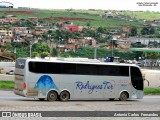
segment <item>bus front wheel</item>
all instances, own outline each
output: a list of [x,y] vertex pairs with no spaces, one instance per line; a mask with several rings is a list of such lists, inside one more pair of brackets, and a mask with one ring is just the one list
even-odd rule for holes
[[70,95],[67,91],[62,91],[64,92],[61,92],[60,96],[60,100],[63,101],[67,101],[69,99]]
[[128,95],[127,92],[122,92],[120,95],[120,96],[119,100],[122,101],[126,101],[128,99]]
[[57,98],[57,93],[54,91],[50,91],[47,96],[47,100],[50,101],[55,101]]

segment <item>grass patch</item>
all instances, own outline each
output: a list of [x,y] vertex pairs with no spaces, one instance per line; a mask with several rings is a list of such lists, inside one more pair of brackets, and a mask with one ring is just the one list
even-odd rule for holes
[[160,94],[160,88],[145,88],[144,90],[144,94],[147,95],[149,94],[156,95]]
[[[110,18],[105,18],[107,17],[102,18],[102,14],[103,16],[105,14],[105,10],[70,10],[72,11],[64,10],[54,10],[56,9],[50,10],[35,9],[25,10],[13,9],[9,9],[5,8],[7,9],[0,9],[0,17],[5,16],[7,11],[9,12],[16,11],[26,11],[30,12],[29,14],[19,13],[14,13],[13,16],[14,14],[17,18],[24,19],[28,19],[28,17],[48,18],[53,17],[59,17],[76,18],[84,18],[93,19],[91,20],[76,20],[70,21],[74,24],[87,26],[88,22],[90,23],[90,27],[106,27],[111,29],[116,28],[120,28],[124,25],[128,25],[140,27],[144,25],[143,24],[135,20],[134,21],[130,21],[123,19],[122,19],[118,17]],[[133,15],[130,13],[134,13],[133,10],[132,12],[122,13],[120,14],[125,14],[125,15],[129,16]],[[52,21],[45,21],[48,22],[63,22],[60,20],[54,21],[54,20]],[[139,15],[138,13],[139,17],[141,14]],[[135,14],[137,15],[136,12]],[[144,16],[144,13],[143,14]]]
[[12,90],[14,87],[14,82],[12,81],[0,81],[0,89]]

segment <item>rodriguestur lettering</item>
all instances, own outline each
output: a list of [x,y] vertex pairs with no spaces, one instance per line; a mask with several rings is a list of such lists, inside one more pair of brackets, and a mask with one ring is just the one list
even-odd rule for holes
[[92,84],[88,81],[85,83],[79,81],[77,82],[76,83],[76,89],[83,90],[84,89],[88,89],[89,90],[88,93],[91,94],[94,90],[98,90],[99,88],[99,90],[103,89],[107,89],[112,90],[113,88],[113,86],[110,82],[106,81],[102,82],[104,83],[97,85],[99,84]]

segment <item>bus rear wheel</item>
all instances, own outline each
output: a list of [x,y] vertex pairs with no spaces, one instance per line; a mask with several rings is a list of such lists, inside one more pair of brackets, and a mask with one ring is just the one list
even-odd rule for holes
[[65,91],[61,92],[60,96],[59,96],[61,101],[68,101],[68,100],[70,96],[69,92]]
[[122,101],[126,101],[128,99],[128,95],[127,92],[122,92],[120,95],[120,96],[119,100]]
[[47,96],[47,100],[50,101],[55,101],[57,98],[57,93],[54,91],[50,91]]

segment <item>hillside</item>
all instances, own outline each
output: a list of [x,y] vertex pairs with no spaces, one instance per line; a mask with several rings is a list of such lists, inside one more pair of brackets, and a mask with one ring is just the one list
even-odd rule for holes
[[120,13],[124,15],[130,16],[130,17],[138,19],[145,19],[147,21],[155,21],[155,20],[159,21],[160,19],[160,12],[156,12],[146,11],[147,12],[143,11],[133,11],[135,12],[131,11],[121,11]]
[[[123,18],[122,15],[125,14],[129,16],[131,15],[130,14],[122,12],[114,11],[111,12],[114,14],[113,17],[109,17],[103,16],[109,11],[99,10],[72,10],[74,9],[66,10],[51,10],[33,9],[26,10],[16,9],[2,9],[1,7],[0,12],[0,17],[3,17],[7,15],[14,15],[19,18],[27,19],[29,17],[47,18],[55,18],[59,17],[68,18],[80,18],[80,21],[79,19],[75,20],[68,20],[78,25],[83,25],[87,26],[87,25],[91,27],[100,27],[115,28],[119,28],[122,26],[126,25],[137,26],[137,27],[142,26],[142,23],[141,23],[136,20],[129,20],[130,17],[128,18]],[[53,19],[49,21],[52,22],[63,21],[58,19],[54,20]],[[118,12],[118,16],[117,14]],[[82,18],[84,19],[81,19]]]

